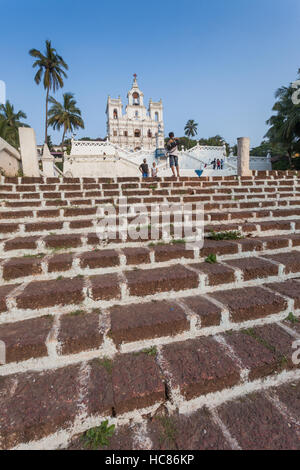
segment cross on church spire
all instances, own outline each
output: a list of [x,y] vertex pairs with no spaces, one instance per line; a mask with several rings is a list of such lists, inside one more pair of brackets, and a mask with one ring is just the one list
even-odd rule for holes
[[134,72],[133,76],[136,81],[137,78],[137,74],[135,73]]

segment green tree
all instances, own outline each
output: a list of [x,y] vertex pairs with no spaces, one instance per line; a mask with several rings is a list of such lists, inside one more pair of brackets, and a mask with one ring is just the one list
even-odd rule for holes
[[47,138],[47,145],[50,152],[53,151],[53,146],[52,139],[50,135],[48,135]]
[[198,123],[197,123],[193,120],[188,120],[188,121],[184,129],[185,133],[186,136],[190,138],[191,137],[195,137],[197,134]]
[[84,123],[82,118],[80,109],[77,106],[76,100],[74,98],[74,94],[70,93],[64,93],[63,96],[63,103],[60,103],[52,97],[49,98],[49,102],[53,106],[49,109],[48,116],[48,125],[52,126],[54,130],[58,130],[63,129],[63,133],[62,138],[61,145],[63,148],[65,137],[68,132],[72,132],[76,129],[80,128],[84,128]]
[[0,116],[2,123],[2,133],[4,133],[5,126],[10,129],[5,132],[8,138],[4,140],[9,139],[9,143],[17,148],[19,145],[18,127],[27,127],[27,124],[26,124],[20,120],[27,118],[26,114],[20,110],[15,113],[14,106],[7,100],[5,104],[0,104]]
[[13,146],[17,148],[16,136],[14,131],[13,128],[8,125],[4,118],[0,115],[0,137],[2,138],[8,143]]
[[46,103],[45,126],[45,143],[47,143],[48,115],[48,102],[50,89],[54,92],[58,89],[64,86],[63,78],[67,78],[66,70],[68,70],[68,66],[60,55],[58,55],[56,49],[52,47],[51,42],[52,41],[46,40],[46,48],[45,55],[36,49],[30,49],[29,54],[36,59],[33,64],[33,68],[38,67],[38,70],[34,78],[37,85],[39,85],[43,78],[43,84],[46,91]]
[[300,151],[300,104],[294,104],[292,97],[295,91],[291,84],[288,88],[284,86],[278,89],[275,94],[276,101],[272,109],[275,113],[268,119],[267,123],[270,127],[265,136],[269,141],[270,144],[278,146],[287,154],[290,166],[292,166],[292,158],[295,153]]
[[216,136],[211,137],[207,138],[203,138],[199,140],[200,145],[209,146],[223,146],[225,143],[226,148],[226,152],[227,156],[229,155],[230,151],[230,146],[225,140],[223,137],[217,134]]

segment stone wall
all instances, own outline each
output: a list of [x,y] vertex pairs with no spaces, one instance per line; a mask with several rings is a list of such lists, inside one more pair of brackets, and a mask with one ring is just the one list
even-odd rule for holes
[[16,176],[21,167],[21,158],[19,152],[13,147],[0,137],[0,169],[8,176]]

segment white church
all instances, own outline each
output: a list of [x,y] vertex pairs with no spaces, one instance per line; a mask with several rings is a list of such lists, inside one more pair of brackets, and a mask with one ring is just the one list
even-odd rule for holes
[[[155,161],[160,176],[170,176],[171,172],[167,156],[164,151],[164,131],[163,108],[162,100],[154,103],[150,98],[148,110],[144,104],[144,95],[138,86],[136,73],[134,75],[133,84],[127,95],[128,103],[123,114],[123,106],[121,98],[115,99],[108,97],[106,109],[107,121],[107,139],[103,141],[92,141],[72,140],[70,155],[65,155],[64,162],[64,175],[70,177],[125,177],[140,176],[139,167],[145,157],[150,168]],[[197,145],[189,149],[182,148],[179,153],[180,171],[181,176],[193,176],[203,174],[207,176],[237,174],[237,157],[232,155],[226,156],[226,145],[214,147],[203,146],[197,141]],[[271,158],[251,157],[250,162],[250,170],[271,170]],[[223,170],[214,170],[212,163],[214,159],[224,160]]]
[[137,151],[141,149],[150,150],[157,148],[164,148],[164,133],[163,110],[162,99],[158,102],[153,102],[150,98],[148,111],[144,104],[144,94],[140,89],[137,82],[137,75],[134,74],[133,84],[127,95],[128,102],[123,115],[123,106],[121,98],[113,99],[108,95],[106,111],[107,119],[107,135],[110,142],[130,151]]

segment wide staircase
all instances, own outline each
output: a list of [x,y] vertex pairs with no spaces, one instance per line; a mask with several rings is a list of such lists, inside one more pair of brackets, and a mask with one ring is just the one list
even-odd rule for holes
[[[300,369],[295,352],[300,349],[300,172],[256,172],[250,177],[165,178],[143,181],[138,178],[0,178],[0,347],[5,345],[5,362],[0,367],[0,449],[75,449],[101,447],[96,436],[107,434],[106,449],[300,449]],[[204,215],[204,245],[200,245],[196,233],[178,235],[184,227],[201,225],[202,210]],[[170,205],[187,205],[185,217],[180,221]],[[126,223],[143,233],[142,239],[129,236]],[[104,213],[108,207],[112,208],[118,216]],[[102,224],[103,220],[108,221],[105,233]]]

